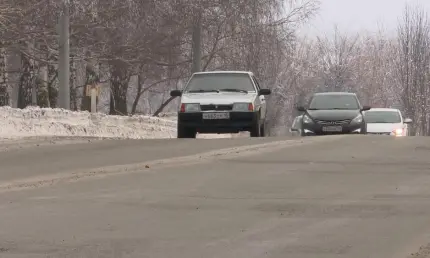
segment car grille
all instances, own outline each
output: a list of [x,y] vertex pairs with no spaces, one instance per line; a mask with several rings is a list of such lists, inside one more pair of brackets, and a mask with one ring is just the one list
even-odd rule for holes
[[200,107],[202,111],[228,111],[233,109],[233,105],[219,105],[212,104],[208,105],[201,105]]
[[345,120],[334,120],[330,121],[324,120],[316,120],[315,119],[316,123],[323,125],[345,125],[350,123],[352,121],[349,119]]
[[373,132],[368,132],[368,134],[375,135],[391,135],[391,133],[387,132],[377,132],[379,133]]

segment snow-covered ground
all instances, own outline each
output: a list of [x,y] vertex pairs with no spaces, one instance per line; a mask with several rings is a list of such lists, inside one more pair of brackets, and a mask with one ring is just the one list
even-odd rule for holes
[[[172,138],[176,138],[176,115],[173,113],[164,114],[159,117],[143,116],[144,115],[132,116],[112,116],[100,113],[92,114],[88,112],[77,112],[61,109],[57,109],[33,107],[29,107],[25,109],[16,109],[9,107],[0,107],[0,138],[16,138],[40,136],[48,136],[107,137],[137,139]],[[233,135],[224,135],[198,135],[198,138],[228,138]],[[239,136],[245,136],[243,133]]]

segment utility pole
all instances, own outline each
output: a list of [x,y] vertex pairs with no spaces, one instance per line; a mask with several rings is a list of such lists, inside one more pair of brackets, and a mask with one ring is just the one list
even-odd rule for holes
[[70,79],[70,60],[69,37],[69,0],[63,0],[62,7],[62,14],[60,18],[59,29],[60,38],[59,41],[59,64],[58,68],[59,78],[58,107],[70,110],[70,85],[69,87]]
[[194,20],[192,36],[192,60],[193,58],[192,73],[193,73],[201,71],[201,33],[202,29],[201,22],[201,15],[200,13],[196,13],[196,17]]

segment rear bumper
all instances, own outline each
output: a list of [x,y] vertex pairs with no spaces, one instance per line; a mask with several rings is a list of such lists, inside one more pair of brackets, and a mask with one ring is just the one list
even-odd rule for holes
[[242,131],[249,131],[252,126],[258,121],[258,112],[229,112],[231,118],[227,119],[206,119],[208,120],[202,118],[203,112],[196,112],[194,113],[178,113],[178,126],[191,128],[195,128],[199,133],[236,133]]

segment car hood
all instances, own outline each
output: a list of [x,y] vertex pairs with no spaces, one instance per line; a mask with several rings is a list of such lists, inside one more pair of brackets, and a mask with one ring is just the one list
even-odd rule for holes
[[340,120],[353,119],[360,114],[359,110],[307,110],[308,114],[314,119],[321,120]]
[[403,128],[403,127],[402,123],[367,123],[367,132],[370,133],[384,133],[384,132],[388,133],[393,131],[396,129]]
[[210,93],[191,93],[183,94],[181,100],[182,103],[189,103],[212,104],[231,104],[239,102],[253,102],[257,94],[253,93],[221,92],[220,93],[212,92]]

